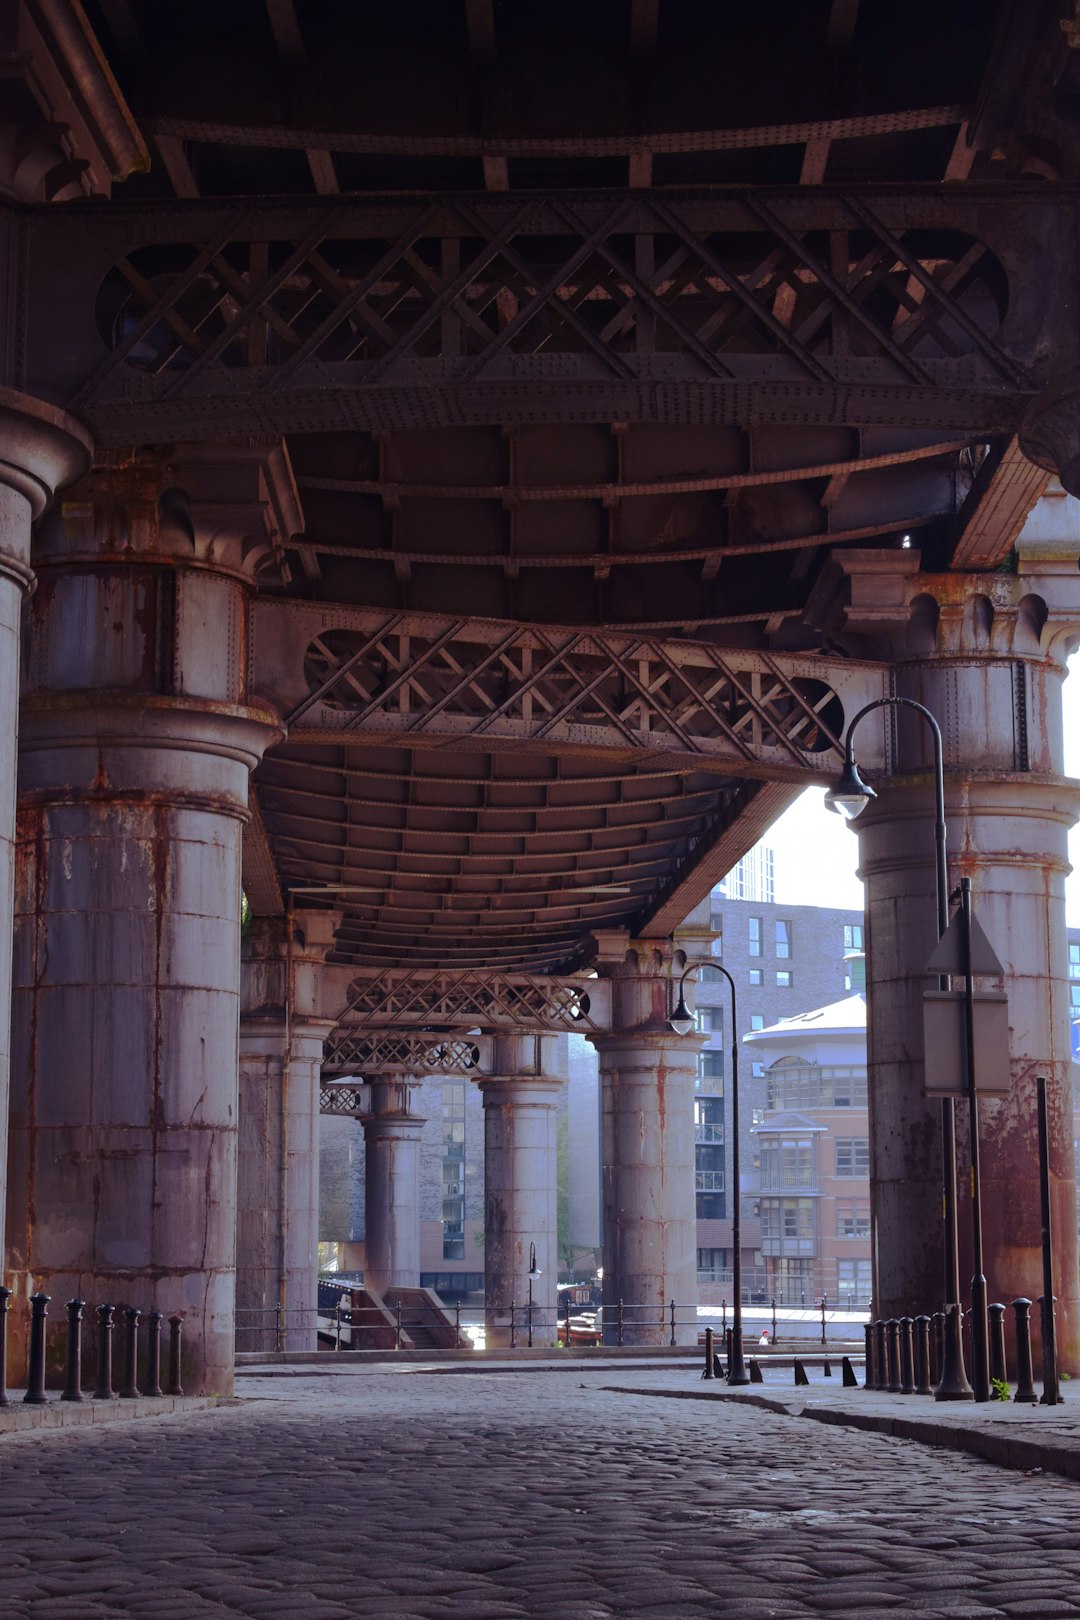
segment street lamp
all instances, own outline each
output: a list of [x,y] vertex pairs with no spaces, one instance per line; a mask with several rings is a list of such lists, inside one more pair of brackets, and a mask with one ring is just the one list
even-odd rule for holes
[[[746,1385],[751,1380],[744,1362],[742,1308],[741,1214],[738,1061],[739,1045],[736,986],[731,974],[720,963],[712,963],[728,982],[731,993],[731,1096],[733,1197],[732,1204],[733,1290],[734,1298],[731,1349],[728,1361],[727,1382],[731,1385]],[[689,974],[706,964],[697,963],[689,965],[683,972],[679,981],[677,1005],[667,1021],[677,1035],[687,1035],[694,1024],[693,1015],[688,1011],[684,996],[684,985]]]
[[[925,706],[910,698],[894,696],[873,701],[856,714],[847,728],[844,767],[840,778],[824,795],[827,806],[851,823],[877,795],[858,773],[853,746],[854,731],[865,716],[881,707],[907,707],[924,717],[932,730],[935,788],[935,882],[939,940],[948,927],[949,892],[947,874],[943,752],[941,730],[934,716]],[[944,1205],[945,1339],[942,1375],[934,1396],[939,1400],[972,1399],[973,1393],[965,1372],[962,1343],[957,1222],[957,1178],[955,1136],[955,1109],[952,1097],[942,1098],[942,1137]],[[941,976],[940,988],[947,988],[947,976]]]
[[533,1348],[533,1281],[543,1275],[537,1264],[536,1249],[536,1242],[530,1242],[530,1266],[528,1274],[528,1302],[527,1337],[528,1347]]

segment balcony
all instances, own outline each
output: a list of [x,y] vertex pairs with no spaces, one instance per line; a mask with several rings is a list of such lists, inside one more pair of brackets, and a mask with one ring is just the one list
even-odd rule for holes
[[695,1124],[695,1143],[702,1145],[706,1144],[723,1145],[725,1139],[723,1122],[709,1122]]
[[797,1193],[807,1193],[816,1194],[820,1192],[816,1170],[812,1169],[802,1170],[763,1170],[759,1173],[757,1191],[768,1194]]

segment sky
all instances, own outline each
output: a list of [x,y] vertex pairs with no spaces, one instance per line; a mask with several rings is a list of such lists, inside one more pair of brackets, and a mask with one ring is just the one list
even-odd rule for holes
[[[776,898],[780,904],[858,908],[863,906],[863,886],[855,875],[859,842],[852,828],[824,806],[824,789],[807,789],[793,806],[772,825],[764,840],[774,849]],[[1065,772],[1080,778],[1080,653],[1070,661],[1070,673],[1064,685]],[[1080,927],[1080,827],[1070,833],[1069,846],[1074,873],[1066,882],[1067,923]],[[928,847],[932,847],[932,831],[928,826]]]

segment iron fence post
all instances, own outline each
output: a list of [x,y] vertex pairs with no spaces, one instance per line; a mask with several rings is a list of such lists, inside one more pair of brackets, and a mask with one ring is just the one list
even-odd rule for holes
[[777,1299],[773,1297],[771,1303],[771,1342],[775,1344],[777,1333]]
[[1043,1391],[1039,1404],[1052,1405],[1058,1404],[1061,1399],[1057,1367],[1055,1319],[1056,1296],[1048,1299],[1041,1295],[1038,1302],[1040,1306],[1042,1338],[1042,1371]]
[[402,1323],[402,1307],[400,1299],[395,1304],[395,1350],[400,1351],[401,1347]]
[[47,1400],[45,1389],[46,1318],[50,1296],[39,1290],[31,1298],[31,1320],[27,1390],[23,1399],[26,1404],[45,1404]]
[[930,1373],[930,1316],[921,1313],[915,1320],[914,1326],[915,1336],[915,1392],[921,1395],[932,1395],[933,1391]]
[[617,1347],[623,1347],[624,1337],[623,1304],[621,1297],[618,1302],[617,1319]]
[[705,1327],[705,1366],[702,1376],[704,1380],[713,1380],[714,1376],[713,1361],[714,1352],[713,1343],[713,1331],[712,1327]]
[[137,1399],[140,1393],[137,1383],[137,1333],[141,1312],[136,1307],[127,1307],[124,1312],[124,1363],[123,1386],[118,1393],[122,1399]]
[[10,1406],[10,1401],[7,1390],[6,1368],[7,1350],[7,1330],[8,1314],[12,1290],[4,1286],[0,1286],[0,1408]]
[[184,1393],[181,1380],[182,1354],[182,1314],[177,1313],[169,1316],[170,1333],[169,1344],[169,1386],[166,1393],[171,1396],[181,1397]]
[[65,1374],[65,1386],[60,1399],[71,1402],[82,1402],[84,1398],[81,1386],[81,1338],[84,1302],[80,1299],[72,1299],[67,1302],[67,1336]]
[[823,1346],[826,1344],[826,1318],[827,1296],[823,1293],[821,1299],[821,1342]]
[[455,1349],[461,1349],[460,1322],[460,1299],[455,1301]]
[[674,1299],[670,1299],[670,1336],[669,1345],[672,1347],[676,1346],[677,1341],[676,1336],[676,1309]]
[[160,1380],[161,1362],[161,1330],[163,1319],[163,1312],[156,1310],[149,1313],[147,1317],[147,1339],[145,1381],[146,1385],[145,1396],[152,1398],[160,1398],[163,1393]]
[[867,1322],[864,1326],[864,1389],[875,1390],[877,1374],[874,1364],[874,1354],[873,1339],[874,1331],[872,1322]]
[[899,1322],[901,1374],[901,1394],[915,1394],[913,1342],[913,1320],[911,1316],[905,1315]]
[[988,1305],[989,1331],[990,1373],[992,1382],[1005,1382],[1007,1378],[1007,1366],[1005,1348],[1005,1327],[1004,1323],[1006,1308],[1001,1302]]
[[112,1379],[112,1342],[115,1306],[103,1304],[95,1308],[98,1321],[98,1353],[97,1382],[94,1392],[94,1399],[109,1400],[113,1398]]
[[510,1349],[516,1349],[516,1305],[513,1299],[510,1306]]

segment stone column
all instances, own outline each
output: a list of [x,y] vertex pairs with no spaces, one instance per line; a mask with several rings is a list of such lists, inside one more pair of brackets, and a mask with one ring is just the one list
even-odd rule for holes
[[530,1258],[534,1247],[538,1277],[532,1278],[533,1346],[555,1343],[558,1269],[557,1238],[557,1107],[565,1081],[555,1075],[555,1038],[538,1036],[497,1036],[493,1042],[493,1076],[479,1081],[484,1111],[485,1173],[485,1304],[488,1345],[510,1344],[510,1305],[515,1305],[516,1340],[519,1347],[527,1344]]
[[373,1077],[371,1083],[371,1111],[361,1117],[365,1135],[365,1287],[380,1295],[393,1288],[420,1286],[420,1141],[425,1119],[410,1112],[410,1095],[416,1083],[403,1078]]
[[675,1036],[668,1023],[673,994],[672,973],[680,971],[684,958],[666,942],[631,941],[620,959],[603,970],[612,980],[612,1033],[590,1037],[599,1054],[602,1107],[602,1184],[604,1341],[615,1344],[618,1307],[622,1301],[624,1344],[668,1344],[670,1337],[669,1303],[674,1299],[677,1309],[676,1342],[696,1344],[697,1265],[694,1106],[700,1035]]
[[274,713],[249,701],[246,688],[249,533],[262,509],[258,490],[232,513],[218,500],[209,534],[175,488],[178,470],[142,463],[93,475],[42,536],[35,560],[40,581],[30,614],[29,675],[22,712],[13,1051],[20,1083],[12,1099],[9,1240],[17,1297],[43,1286],[49,1294],[184,1314],[184,1386],[191,1393],[231,1390],[233,1360],[241,841],[251,769],[281,731]]
[[[14,853],[21,605],[33,582],[30,564],[32,522],[40,517],[55,489],[77,477],[89,464],[90,440],[79,424],[44,403],[0,387],[0,1193],[6,1172],[7,1153],[11,954],[14,895]],[[0,1195],[0,1279],[4,1268],[4,1199]]]
[[[970,876],[974,911],[1004,969],[1009,1006],[1011,1089],[1007,1098],[979,1101],[985,1265],[991,1300],[1042,1294],[1035,1077],[1047,1076],[1050,1117],[1052,1186],[1062,1365],[1076,1370],[1078,1345],[1076,1220],[1064,894],[1068,833],[1080,805],[1079,786],[1063,777],[1060,693],[1064,651],[1078,621],[1075,553],[1056,561],[1033,542],[1022,544],[1019,576],[919,577],[913,587],[903,647],[894,667],[895,692],[923,703],[937,718],[944,734],[949,887]],[[924,971],[936,939],[932,783],[928,732],[909,711],[891,717],[870,716],[859,730],[885,729],[889,773],[877,782],[879,796],[858,820],[861,872],[867,886],[868,1046],[876,1314],[889,1318],[936,1309],[943,1298],[941,1103],[923,1095],[922,995],[934,982]],[[958,1099],[960,1281],[966,1300],[972,1271],[967,1104]]]

